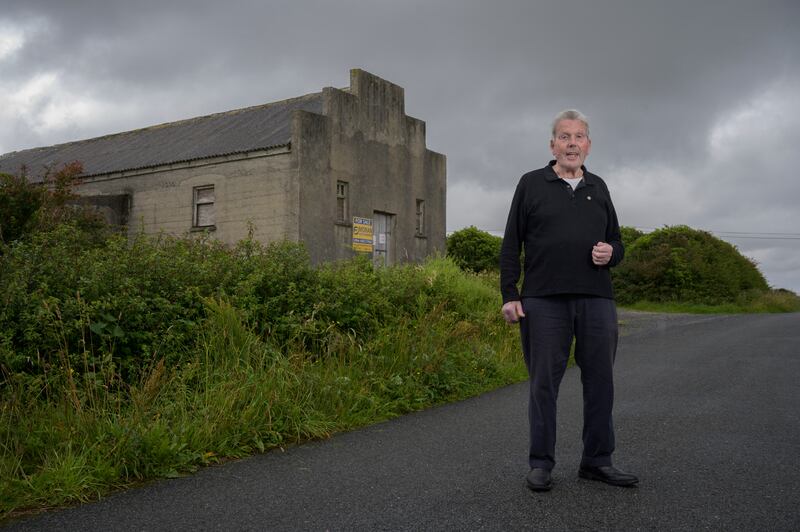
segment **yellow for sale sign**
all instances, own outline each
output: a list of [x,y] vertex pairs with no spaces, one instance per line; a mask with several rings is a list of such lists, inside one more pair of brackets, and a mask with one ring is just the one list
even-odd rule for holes
[[352,247],[355,252],[373,252],[373,227],[372,220],[370,219],[358,217],[353,217],[353,230]]

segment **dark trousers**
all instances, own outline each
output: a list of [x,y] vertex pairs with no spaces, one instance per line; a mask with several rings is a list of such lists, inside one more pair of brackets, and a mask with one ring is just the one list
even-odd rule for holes
[[555,462],[556,424],[556,408],[559,386],[565,371],[573,338],[575,339],[575,360],[580,369],[583,388],[583,454],[580,465],[592,466],[611,465],[611,456],[615,447],[612,414],[614,392],[613,385],[613,369],[618,337],[617,313],[614,301],[606,298],[575,295],[560,295],[546,297],[522,298],[522,304],[526,317],[520,320],[523,352],[530,379],[529,410],[530,432],[530,445],[529,462],[531,468],[553,469]]

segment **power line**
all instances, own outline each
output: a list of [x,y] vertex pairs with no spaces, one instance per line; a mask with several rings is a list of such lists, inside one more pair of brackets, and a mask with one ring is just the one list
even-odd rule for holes
[[[793,236],[800,237],[800,233],[794,232],[773,232],[759,231],[755,232],[733,231],[720,231],[707,229],[697,228],[700,230],[712,233],[719,234],[727,234],[750,235],[766,235],[789,236]],[[642,230],[655,230],[660,228],[655,227],[635,226],[634,228]]]
[[787,233],[765,232],[748,232],[726,231],[717,231],[709,230],[709,231],[717,234],[744,235],[765,235],[788,236],[796,236],[800,237],[800,233]]
[[[779,240],[800,240],[800,233],[782,232],[755,232],[733,231],[720,231],[698,228],[698,230],[704,231],[720,237],[735,239]],[[642,227],[636,226],[635,229],[647,231],[652,231],[660,228],[650,227]]]
[[[735,239],[775,240],[800,240],[800,233],[782,232],[755,232],[733,231],[718,231],[703,229],[697,229],[717,236],[726,238]],[[656,227],[652,227],[634,226],[633,228],[641,231],[648,232],[662,228]],[[480,229],[489,233],[502,235],[505,231],[502,229]],[[452,234],[452,230],[447,232]]]
[[713,234],[727,238],[751,238],[754,240],[800,240],[800,236],[746,236],[726,235],[718,233],[714,233],[713,231],[706,231],[709,233]]

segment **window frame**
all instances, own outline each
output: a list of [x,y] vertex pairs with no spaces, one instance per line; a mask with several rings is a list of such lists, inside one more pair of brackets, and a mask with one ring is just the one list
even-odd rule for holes
[[[192,229],[212,229],[216,227],[216,197],[215,184],[193,187],[193,202],[192,225]],[[211,223],[202,225],[200,223],[200,216],[201,206],[206,206],[211,204]],[[203,192],[211,190],[211,199],[203,198],[200,197]]]
[[346,223],[350,222],[349,217],[349,183],[345,181],[337,180],[336,183],[336,223]]
[[425,206],[425,200],[421,198],[417,198],[415,204],[416,205],[415,212],[415,225],[416,223],[415,234],[417,236],[425,236],[426,225]]

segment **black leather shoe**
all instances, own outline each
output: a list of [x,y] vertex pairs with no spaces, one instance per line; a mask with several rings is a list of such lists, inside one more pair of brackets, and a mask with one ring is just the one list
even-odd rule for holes
[[611,466],[581,466],[579,470],[579,476],[584,479],[597,480],[615,486],[620,486],[624,487],[633,486],[638,483],[638,479],[635,475],[623,472]]
[[528,474],[526,480],[528,488],[534,491],[548,491],[552,488],[551,471],[541,468],[533,468]]

